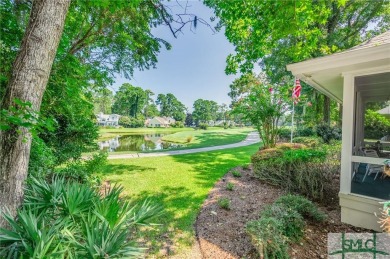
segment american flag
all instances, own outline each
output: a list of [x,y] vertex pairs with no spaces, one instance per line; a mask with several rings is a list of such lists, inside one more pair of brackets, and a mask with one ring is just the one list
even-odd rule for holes
[[292,97],[295,101],[296,102],[297,102],[299,97],[300,97],[301,93],[301,89],[302,89],[299,79],[296,79],[295,81],[295,85],[293,89]]

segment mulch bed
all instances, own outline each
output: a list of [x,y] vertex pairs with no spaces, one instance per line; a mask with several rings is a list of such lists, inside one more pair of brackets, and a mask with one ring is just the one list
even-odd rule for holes
[[[248,221],[258,219],[259,213],[265,205],[270,204],[285,192],[279,188],[262,183],[253,176],[251,169],[235,168],[216,184],[205,201],[195,224],[196,232],[201,252],[203,258],[259,258],[255,249],[251,244],[249,236],[245,233],[245,226]],[[368,230],[351,226],[340,222],[340,210],[337,199],[325,207],[320,205],[320,209],[328,215],[326,222],[320,223],[308,222],[305,231],[305,237],[297,244],[290,245],[290,254],[291,258],[307,259],[320,258],[327,258],[327,233],[352,232],[367,232]],[[225,197],[230,200],[230,210],[222,209],[218,204],[218,198]],[[242,177],[235,177],[230,173],[234,170],[241,171]],[[226,185],[229,181],[234,184],[234,190],[230,191],[226,189]],[[335,185],[338,189],[338,181],[336,180]]]

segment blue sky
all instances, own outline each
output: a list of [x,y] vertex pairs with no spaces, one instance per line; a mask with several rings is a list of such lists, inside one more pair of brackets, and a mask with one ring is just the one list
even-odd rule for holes
[[[173,49],[169,50],[162,49],[158,56],[157,68],[149,70],[135,72],[133,79],[129,80],[118,76],[115,83],[111,88],[117,90],[122,83],[129,82],[136,86],[152,90],[156,95],[160,93],[172,93],[191,110],[194,101],[199,98],[213,100],[220,104],[223,103],[230,104],[230,99],[227,95],[230,83],[238,76],[225,75],[224,71],[226,64],[226,58],[228,54],[233,53],[234,48],[226,39],[222,31],[215,34],[209,28],[199,23],[196,29],[193,33],[188,27],[184,30],[184,34],[180,34],[176,40],[172,35],[167,26],[161,26],[153,31],[154,35],[164,39],[171,43]],[[189,8],[188,13],[193,13],[214,25],[210,20],[213,15],[212,10],[197,1],[189,1]],[[173,0],[171,3],[177,5]],[[180,2],[182,5],[186,2]]]

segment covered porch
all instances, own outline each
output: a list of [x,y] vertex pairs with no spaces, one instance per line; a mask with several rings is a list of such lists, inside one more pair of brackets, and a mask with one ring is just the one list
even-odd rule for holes
[[390,94],[390,30],[364,43],[349,50],[331,55],[302,62],[288,65],[287,69],[295,76],[336,101],[343,104],[342,125],[342,148],[340,186],[341,221],[357,226],[381,231],[376,214],[380,215],[381,201],[390,200],[390,172],[384,171],[384,161],[390,158],[390,129],[377,129],[369,123],[374,115],[373,111],[389,106]]

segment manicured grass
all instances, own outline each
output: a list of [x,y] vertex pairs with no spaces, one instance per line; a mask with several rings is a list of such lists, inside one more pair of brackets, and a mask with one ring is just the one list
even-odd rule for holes
[[193,225],[202,204],[215,182],[219,179],[230,169],[236,166],[250,163],[250,156],[258,150],[259,144],[249,146],[225,150],[192,154],[175,156],[158,157],[117,160],[110,160],[104,171],[103,178],[110,180],[111,184],[120,184],[124,186],[126,198],[136,201],[140,201],[148,198],[164,207],[164,214],[154,221],[160,225],[139,233],[139,239],[144,241],[146,245],[151,248],[150,253],[157,253],[167,242],[175,245],[179,251],[184,252],[195,240]]
[[203,147],[223,145],[235,143],[245,140],[249,132],[254,131],[253,128],[236,128],[232,129],[214,128],[213,129],[203,130],[189,131],[179,132],[162,137],[162,140],[175,143],[186,144],[186,148],[199,148]]

